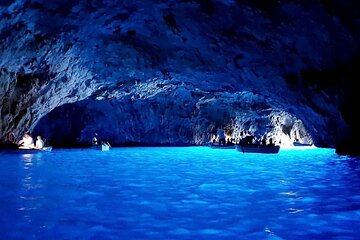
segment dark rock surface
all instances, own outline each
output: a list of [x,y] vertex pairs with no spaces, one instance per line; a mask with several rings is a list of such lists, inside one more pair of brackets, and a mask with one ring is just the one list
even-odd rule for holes
[[359,4],[355,1],[247,1],[243,0],[171,1],[119,1],[85,0],[71,1],[20,0],[16,1],[0,1],[0,39],[0,138],[4,140],[11,131],[19,138],[26,129],[36,134],[40,133],[56,145],[87,144],[95,131],[114,144],[179,145],[205,144],[222,124],[230,135],[237,138],[242,131],[249,131],[260,136],[267,134],[283,144],[290,144],[295,138],[324,147],[335,147],[341,142],[347,152],[349,145],[345,142],[358,132],[352,101],[357,98],[354,80],[358,76],[356,56],[359,52]]

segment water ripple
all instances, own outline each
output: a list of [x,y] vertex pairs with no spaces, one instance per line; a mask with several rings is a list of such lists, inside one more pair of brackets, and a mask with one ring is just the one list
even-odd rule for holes
[[147,239],[321,239],[325,236],[340,236],[346,239],[356,239],[360,225],[360,164],[358,159],[336,155],[333,149],[310,149],[305,151],[285,150],[276,155],[245,154],[235,151],[224,151],[201,147],[183,148],[115,148],[108,152],[80,150],[60,150],[54,149],[52,154],[36,156],[1,155],[2,167],[0,171],[0,233],[3,239],[26,239],[29,235],[33,239],[99,239]]

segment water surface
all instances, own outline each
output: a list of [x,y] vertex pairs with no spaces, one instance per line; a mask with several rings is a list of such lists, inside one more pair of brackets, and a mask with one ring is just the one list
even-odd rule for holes
[[280,154],[243,154],[234,150],[219,150],[202,147],[187,147],[183,148],[115,148],[108,152],[83,149],[72,150],[64,149],[53,149],[53,153],[26,155],[0,153],[0,239],[358,239],[360,226],[360,159],[336,155],[333,149],[289,150],[280,150]]

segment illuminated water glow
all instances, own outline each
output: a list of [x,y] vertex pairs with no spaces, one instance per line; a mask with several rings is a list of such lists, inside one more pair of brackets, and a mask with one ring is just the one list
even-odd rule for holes
[[286,151],[291,150],[299,151],[298,150],[300,151],[303,150],[314,150],[318,148],[314,145],[308,146],[299,146],[287,145],[283,145],[285,146],[281,146],[281,148],[283,151],[288,150]]
[[333,149],[281,150],[279,154],[243,154],[234,150],[221,150],[204,147],[190,147],[186,148],[133,148],[113,149],[108,152],[81,150],[60,150],[54,149],[52,153],[43,153],[23,156],[14,154],[0,154],[2,166],[0,173],[0,234],[3,239],[263,239],[269,238],[280,239],[324,239],[337,238],[356,239],[360,225],[360,159],[336,155]]

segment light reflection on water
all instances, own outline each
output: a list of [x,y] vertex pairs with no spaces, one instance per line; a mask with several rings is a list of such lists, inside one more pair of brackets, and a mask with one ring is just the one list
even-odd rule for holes
[[33,164],[32,163],[33,154],[22,154],[21,157],[22,155],[24,165],[24,169],[28,169],[32,167]]
[[21,186],[20,190],[21,194],[18,197],[18,210],[22,215],[22,222],[30,223],[33,222],[33,216],[39,208],[40,199],[44,199],[40,194],[36,194],[36,192],[41,192],[43,187],[42,180],[33,177],[35,171],[37,166],[41,165],[42,154],[19,154],[22,165],[23,172],[21,182]]
[[355,239],[360,225],[360,159],[335,154],[333,149],[310,149],[306,151],[282,150],[276,155],[243,154],[234,150],[219,150],[202,147],[190,147],[188,148],[133,148],[113,149],[108,152],[89,150],[54,150],[50,153],[24,155],[6,154],[0,155],[2,166],[0,173],[0,233],[4,238],[49,239],[232,239],[262,239],[266,238],[301,239],[344,238]]

